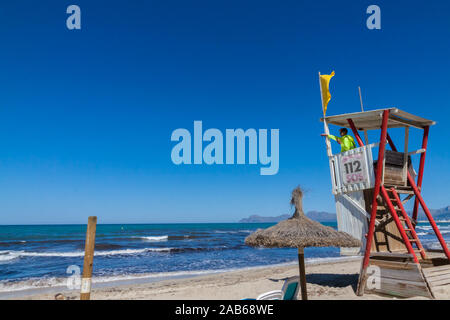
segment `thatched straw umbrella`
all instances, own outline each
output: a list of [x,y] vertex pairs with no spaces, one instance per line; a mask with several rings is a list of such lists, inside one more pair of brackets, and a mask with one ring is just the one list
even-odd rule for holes
[[323,225],[306,217],[303,211],[302,200],[303,194],[301,189],[298,187],[293,190],[291,202],[295,207],[295,211],[292,217],[286,220],[279,222],[278,224],[267,229],[259,229],[250,235],[245,239],[245,243],[250,246],[275,248],[288,247],[293,247],[298,248],[298,254],[302,300],[307,300],[306,281],[304,258],[304,252],[303,248],[308,247],[361,247],[361,242],[346,233],[337,231],[330,227],[323,226]]

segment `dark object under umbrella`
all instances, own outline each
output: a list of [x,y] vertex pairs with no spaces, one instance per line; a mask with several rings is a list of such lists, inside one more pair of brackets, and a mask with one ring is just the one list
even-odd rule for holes
[[245,239],[245,243],[250,246],[275,248],[288,247],[293,247],[298,248],[298,254],[302,300],[307,300],[306,279],[304,259],[304,247],[361,247],[361,242],[346,233],[337,231],[332,228],[323,225],[306,217],[303,211],[302,201],[303,193],[299,187],[293,190],[291,202],[295,207],[295,211],[292,217],[266,229],[259,229],[250,235]]

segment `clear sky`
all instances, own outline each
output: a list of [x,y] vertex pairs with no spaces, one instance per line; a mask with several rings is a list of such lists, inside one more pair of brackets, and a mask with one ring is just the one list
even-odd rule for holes
[[[322,131],[320,98],[317,74],[337,71],[330,85],[333,97],[328,110],[329,115],[360,111],[357,87],[361,85],[366,110],[394,106],[438,122],[431,128],[423,195],[432,209],[450,205],[450,151],[450,104],[448,100],[450,67],[450,3],[446,1],[239,1],[231,0],[98,1],[2,1],[0,13],[0,224],[55,223],[86,223],[88,215],[98,215],[99,223],[190,222],[232,222],[251,214],[278,215],[292,212],[289,203],[290,192],[298,183],[307,190],[304,203],[306,210],[335,211]],[[209,166],[175,166],[171,160],[171,132],[179,127],[193,131],[193,120],[202,120],[204,128],[280,129],[280,169],[276,176],[260,176],[259,165]],[[66,28],[66,9],[72,3],[81,7],[82,29],[71,31]],[[366,8],[373,3],[381,7],[382,30],[368,30]],[[412,133],[410,149],[420,148],[420,137]]]

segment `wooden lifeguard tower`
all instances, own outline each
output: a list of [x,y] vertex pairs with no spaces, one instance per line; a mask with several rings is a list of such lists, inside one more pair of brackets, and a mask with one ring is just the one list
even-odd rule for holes
[[[342,255],[364,254],[358,285],[358,295],[363,295],[366,291],[403,297],[422,296],[434,298],[434,290],[439,287],[450,284],[450,252],[421,194],[429,129],[435,122],[411,114],[394,108],[322,117],[327,134],[329,124],[350,128],[360,147],[333,156],[329,139],[327,139],[327,151],[329,159],[332,187],[332,192],[335,197],[338,225],[338,229],[352,235],[363,243],[363,247],[345,251],[341,250]],[[439,253],[425,251],[415,231],[419,206],[421,206],[442,248]],[[410,128],[423,129],[422,149],[410,152],[408,148],[409,133]],[[388,132],[392,128],[405,128],[404,151],[398,151]],[[381,130],[379,141],[369,144],[367,130]],[[411,157],[420,154],[420,163],[417,175],[413,168]],[[415,201],[411,216],[405,211],[404,204],[411,200]],[[365,143],[360,135],[359,131],[364,132]],[[372,158],[377,148],[378,159]]]

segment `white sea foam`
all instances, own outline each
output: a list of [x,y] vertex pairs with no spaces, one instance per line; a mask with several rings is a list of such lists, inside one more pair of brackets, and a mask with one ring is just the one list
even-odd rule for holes
[[16,281],[0,281],[0,292],[10,292],[26,290],[33,289],[48,288],[61,286],[65,286],[67,282],[67,278],[60,278],[53,277],[49,278],[32,278],[27,280],[15,282]]
[[[426,243],[426,247],[427,249],[436,250],[436,249],[441,250],[442,248],[440,242],[434,241],[430,241]],[[448,239],[445,239],[448,247],[449,245],[450,247],[450,243]]]
[[0,251],[0,262],[4,262],[13,260],[19,257],[19,254],[17,252],[5,251]]
[[426,230],[432,230],[432,227],[430,226],[417,226],[416,229],[428,231]]
[[[60,252],[37,252],[15,251],[0,251],[0,261],[9,261],[17,258],[24,257],[84,257],[84,251]],[[119,250],[97,251],[93,254],[96,256],[105,256],[124,255],[128,255],[139,254],[147,252],[169,252],[174,248],[143,248],[141,249],[127,249]]]
[[168,239],[168,235],[163,235],[165,236],[149,236],[139,237],[140,239],[153,242],[167,241]]
[[232,234],[247,233],[251,233],[255,230],[251,231],[253,230],[225,230],[227,231],[223,230],[215,230],[214,233],[219,234]]

